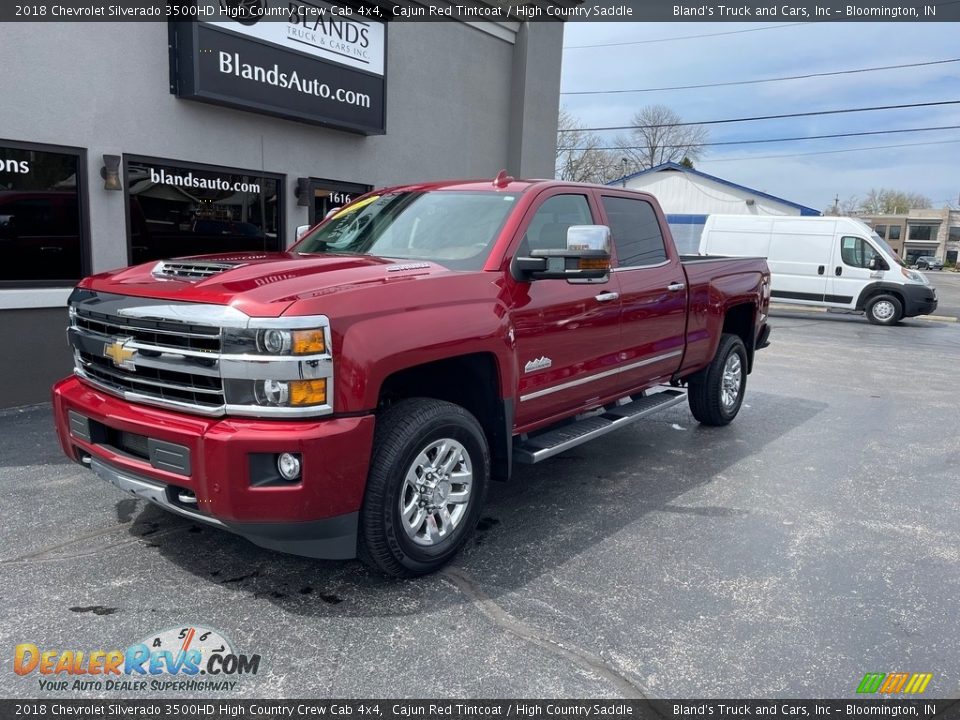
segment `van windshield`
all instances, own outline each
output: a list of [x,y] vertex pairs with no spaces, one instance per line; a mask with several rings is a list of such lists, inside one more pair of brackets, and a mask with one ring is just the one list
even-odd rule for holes
[[906,267],[905,263],[887,242],[876,233],[871,233],[870,237],[873,243],[881,248],[887,255],[895,260],[901,266]]
[[366,254],[395,259],[431,261],[455,270],[478,270],[482,268],[492,245],[516,201],[517,195],[491,191],[421,191],[396,193],[369,197],[344,208],[293,247],[291,251],[303,254],[328,253]]

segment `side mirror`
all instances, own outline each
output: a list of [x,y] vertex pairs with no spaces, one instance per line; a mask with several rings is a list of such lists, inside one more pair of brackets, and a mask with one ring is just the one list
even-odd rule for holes
[[884,270],[889,269],[886,262],[882,258],[878,256],[874,256],[869,262],[867,268],[873,271]]
[[306,233],[311,227],[311,225],[301,225],[296,228],[295,237],[295,241],[299,241]]
[[514,261],[515,272],[523,279],[537,280],[546,279],[585,280],[605,280],[609,276],[611,255],[610,231],[608,227],[599,225],[573,225],[568,228],[565,249],[554,248],[533,250],[528,257],[517,257]]

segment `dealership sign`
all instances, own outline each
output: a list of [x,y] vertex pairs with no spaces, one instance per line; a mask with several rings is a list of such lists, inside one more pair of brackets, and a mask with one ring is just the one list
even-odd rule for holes
[[178,96],[366,134],[382,134],[385,129],[385,58],[386,28],[383,22],[359,17],[356,10],[317,1],[289,0],[281,6],[279,0],[263,0],[264,15],[246,16],[238,19],[171,23],[171,90]]

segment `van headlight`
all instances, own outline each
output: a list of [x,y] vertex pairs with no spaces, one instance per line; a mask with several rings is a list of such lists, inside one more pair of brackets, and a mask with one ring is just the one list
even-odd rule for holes
[[925,285],[929,285],[929,280],[921,273],[901,266],[901,272],[904,277],[913,282]]

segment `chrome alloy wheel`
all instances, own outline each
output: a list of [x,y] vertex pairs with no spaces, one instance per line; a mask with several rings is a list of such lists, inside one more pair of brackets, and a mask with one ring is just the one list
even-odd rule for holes
[[736,405],[740,392],[743,380],[742,373],[742,365],[740,357],[736,352],[731,352],[724,365],[721,388],[721,402],[725,410],[732,410]]
[[449,537],[466,515],[470,499],[473,476],[472,463],[468,452],[464,446],[456,440],[444,438],[430,443],[417,455],[406,474],[399,498],[399,510],[404,529],[412,541],[423,546],[435,546]]
[[874,304],[871,311],[875,318],[882,321],[888,320],[894,316],[896,310],[892,302],[885,300],[881,300]]

